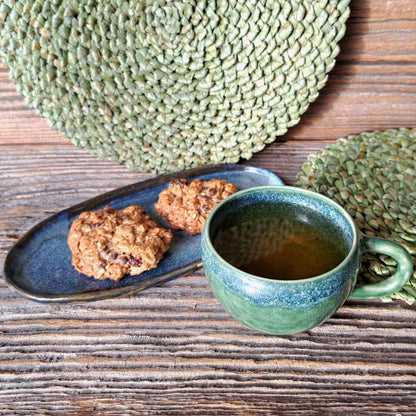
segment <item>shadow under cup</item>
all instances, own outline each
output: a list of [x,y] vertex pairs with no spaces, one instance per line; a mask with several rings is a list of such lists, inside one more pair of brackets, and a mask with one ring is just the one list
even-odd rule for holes
[[[281,334],[301,332],[317,326],[331,316],[346,300],[355,284],[361,261],[361,254],[359,240],[359,232],[350,216],[338,205],[322,195],[292,187],[274,186],[249,189],[236,193],[218,205],[207,220],[202,237],[202,259],[206,275],[214,293],[228,313],[245,325],[268,333]],[[294,219],[311,226],[325,236],[343,252],[342,260],[336,267],[320,275],[297,280],[280,280],[256,276],[245,272],[237,267],[241,259],[255,258],[268,250],[273,250],[275,241],[279,237],[271,233],[266,219],[274,218],[280,221],[287,219]],[[224,233],[230,241],[221,241],[221,235],[225,229],[237,230],[235,235]],[[219,255],[229,244],[233,258]],[[287,231],[287,226],[279,229],[283,233]],[[250,224],[251,227],[241,227],[241,224]],[[302,256],[298,260],[302,265]]]

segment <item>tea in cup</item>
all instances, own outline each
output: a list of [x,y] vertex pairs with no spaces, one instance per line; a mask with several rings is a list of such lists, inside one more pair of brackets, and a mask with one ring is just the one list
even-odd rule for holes
[[[202,236],[202,261],[207,278],[215,294],[225,309],[241,323],[258,330],[275,334],[287,334],[305,331],[319,325],[335,313],[348,298],[376,298],[391,294],[400,289],[410,279],[413,269],[412,258],[401,245],[381,238],[366,236],[359,231],[350,215],[340,206],[325,196],[310,191],[288,186],[267,186],[243,190],[227,198],[214,209],[207,220]],[[381,282],[356,287],[357,276],[360,268],[362,255],[365,251],[379,252],[392,257],[397,263],[397,270],[392,276]]]

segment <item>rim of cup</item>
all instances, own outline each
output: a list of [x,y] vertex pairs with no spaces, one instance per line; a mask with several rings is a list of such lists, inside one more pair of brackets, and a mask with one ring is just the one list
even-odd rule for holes
[[[202,239],[204,239],[207,246],[210,251],[219,262],[224,264],[232,270],[234,270],[246,277],[251,279],[269,282],[275,282],[281,284],[286,284],[290,285],[303,283],[307,281],[314,281],[324,279],[345,266],[349,262],[354,250],[359,243],[359,238],[360,232],[351,216],[343,207],[324,195],[311,191],[293,186],[277,185],[265,185],[241,190],[231,195],[219,203],[211,212],[207,219],[203,230]],[[214,247],[210,233],[210,227],[215,216],[223,207],[229,204],[235,199],[252,192],[263,191],[270,189],[274,192],[277,190],[281,193],[300,193],[324,202],[329,205],[341,214],[347,221],[352,231],[353,235],[352,241],[347,241],[350,245],[348,252],[340,263],[335,267],[322,274],[305,278],[292,280],[263,277],[246,272],[231,264],[222,257]]]

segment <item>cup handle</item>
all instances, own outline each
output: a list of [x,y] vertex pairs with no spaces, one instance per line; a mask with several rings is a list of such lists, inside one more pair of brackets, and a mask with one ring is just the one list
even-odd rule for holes
[[360,299],[377,298],[390,295],[399,290],[407,283],[412,275],[413,269],[413,262],[411,257],[404,247],[399,244],[382,238],[367,236],[362,234],[361,246],[363,252],[369,251],[381,253],[391,257],[397,262],[397,268],[394,274],[390,277],[380,282],[362,285],[353,289],[349,297],[351,298]]

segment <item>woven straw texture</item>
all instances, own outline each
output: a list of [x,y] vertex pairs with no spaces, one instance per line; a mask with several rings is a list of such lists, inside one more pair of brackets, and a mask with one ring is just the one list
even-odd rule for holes
[[[298,176],[297,186],[317,191],[333,199],[346,209],[354,219],[357,225],[365,234],[384,237],[404,245],[410,254],[416,267],[416,131],[412,129],[392,129],[382,132],[364,133],[340,139],[334,144],[329,145],[324,151],[310,156]],[[358,283],[375,282],[390,275],[395,269],[395,262],[389,257],[382,255],[365,254]],[[416,268],[411,279],[403,289],[384,300],[402,299],[412,305],[416,300]]]
[[62,131],[76,146],[88,149],[100,157],[144,171],[167,172],[214,163],[236,162],[241,158],[247,159],[295,125],[326,82],[329,71],[333,68],[349,12],[349,0],[139,0],[135,1],[111,0],[98,2],[94,0],[65,1],[51,0],[4,0],[0,6],[0,50],[11,77],[28,104],[49,120],[52,127]]

